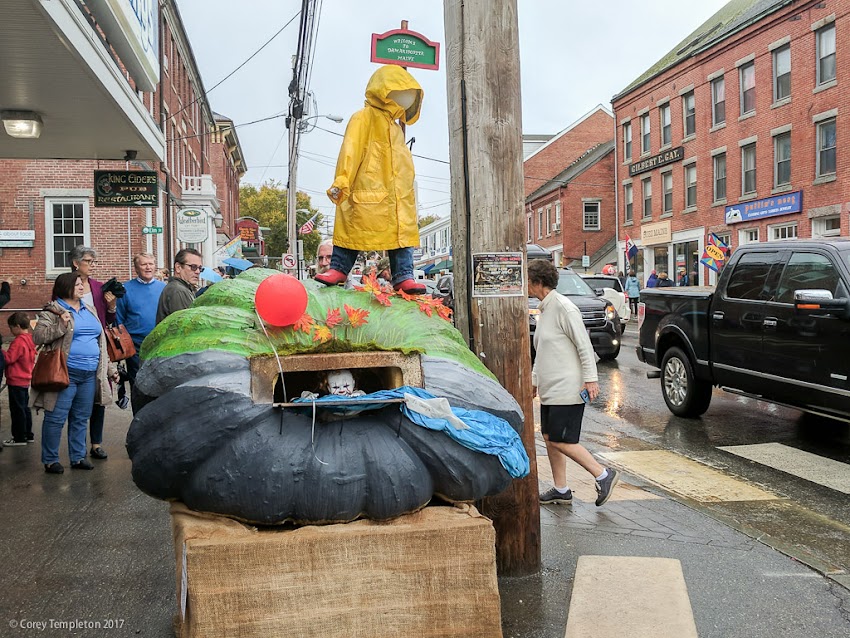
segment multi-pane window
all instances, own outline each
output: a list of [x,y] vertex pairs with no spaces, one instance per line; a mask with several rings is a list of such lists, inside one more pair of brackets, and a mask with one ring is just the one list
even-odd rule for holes
[[836,121],[834,118],[819,123],[817,127],[817,177],[836,173]]
[[54,200],[48,202],[49,230],[48,234],[52,242],[52,249],[48,254],[47,270],[62,270],[71,268],[71,263],[68,257],[68,253],[74,246],[84,244],[85,238],[86,217],[88,205],[88,200]]
[[784,224],[770,227],[771,239],[774,240],[797,239],[797,223],[792,223],[790,224]]
[[696,165],[692,164],[684,168],[685,186],[685,207],[690,208],[695,207],[697,203],[696,195],[697,187],[697,182]]
[[625,213],[624,222],[631,222],[633,219],[633,188],[631,184],[624,185],[624,191]]
[[551,206],[546,206],[546,236],[551,235],[552,229],[552,211]]
[[841,229],[840,216],[832,216],[812,220],[813,237],[818,238],[836,237],[840,235]]
[[723,77],[719,77],[711,82],[712,100],[712,125],[715,126],[725,122],[726,118],[725,105],[725,81]]
[[791,133],[789,132],[774,136],[774,186],[779,186],[786,185],[791,183]]
[[714,201],[718,201],[726,199],[726,153],[721,153],[713,157],[714,177],[713,184]]
[[641,153],[649,153],[651,146],[651,127],[649,114],[641,115]]
[[753,229],[749,229],[743,230],[739,232],[739,244],[755,243],[759,242],[759,231],[758,227]]
[[785,45],[773,51],[773,97],[775,102],[790,97],[791,93],[791,56],[790,45]]
[[660,117],[661,137],[661,145],[664,146],[671,144],[672,140],[671,131],[671,112],[669,103],[668,103],[661,106],[659,110]]
[[756,107],[755,100],[755,70],[754,61],[741,66],[739,70],[740,84],[740,114],[743,115],[754,111]]
[[542,238],[543,236],[544,212],[543,208],[539,208],[537,212],[538,220],[538,239]]
[[555,221],[556,229],[560,230],[561,220],[561,202],[559,201],[555,203]]
[[643,212],[643,217],[651,217],[652,213],[652,185],[651,178],[647,178],[642,180]]
[[533,224],[532,217],[530,214],[527,218],[527,242],[531,242],[533,235]]
[[745,145],[741,148],[742,166],[742,195],[752,194],[756,192],[756,145],[754,143]]
[[836,35],[834,23],[817,31],[817,84],[819,85],[836,79]]
[[583,230],[600,230],[600,202],[584,202],[583,207]]
[[624,153],[624,157],[627,161],[631,159],[632,155],[632,127],[630,122],[628,122],[623,125]]
[[695,134],[695,99],[694,92],[691,91],[683,95],[684,136],[687,137]]
[[673,181],[672,172],[668,172],[663,174],[662,175],[663,197],[663,213],[667,213],[672,212],[673,206]]

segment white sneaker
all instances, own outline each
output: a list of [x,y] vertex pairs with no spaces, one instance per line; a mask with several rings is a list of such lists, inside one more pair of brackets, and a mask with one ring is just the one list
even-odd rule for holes
[[17,441],[13,438],[3,441],[4,446],[8,447],[25,446],[27,445],[27,441]]

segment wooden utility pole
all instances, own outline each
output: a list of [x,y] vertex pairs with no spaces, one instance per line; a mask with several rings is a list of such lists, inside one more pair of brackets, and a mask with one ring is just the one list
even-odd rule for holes
[[473,350],[521,405],[526,421],[522,438],[531,462],[530,476],[514,482],[504,494],[485,500],[482,510],[493,519],[497,534],[497,561],[501,575],[524,575],[540,570],[540,523],[532,398],[528,308],[527,296],[472,298],[471,259],[472,253],[515,252],[525,254],[526,235],[523,196],[519,46],[516,0],[444,0],[450,147],[455,303],[457,324]]

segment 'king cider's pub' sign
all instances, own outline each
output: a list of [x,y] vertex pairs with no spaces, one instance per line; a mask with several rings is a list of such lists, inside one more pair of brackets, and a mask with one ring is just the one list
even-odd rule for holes
[[95,207],[122,207],[135,206],[156,207],[158,203],[159,188],[158,183],[158,176],[156,171],[115,171],[103,170],[94,172],[95,192]]
[[439,58],[440,44],[432,42],[419,33],[405,29],[398,29],[379,34],[372,34],[371,62],[385,64],[392,64],[409,67],[435,70],[439,70]]
[[684,148],[680,146],[636,162],[632,163],[629,167],[629,177],[675,162],[680,161],[684,158]]

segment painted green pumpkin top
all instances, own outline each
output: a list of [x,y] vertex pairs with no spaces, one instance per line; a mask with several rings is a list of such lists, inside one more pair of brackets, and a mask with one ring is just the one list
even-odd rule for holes
[[[283,328],[266,325],[267,337],[255,311],[254,298],[259,282],[279,271],[253,267],[233,279],[227,279],[213,285],[187,309],[170,315],[155,328],[142,344],[141,357],[145,359],[212,350],[232,352],[247,357],[270,354],[276,350],[279,355],[361,351],[399,351],[407,354],[418,353],[453,360],[492,379],[496,377],[471,353],[459,332],[447,321],[434,314],[430,316],[421,311],[416,302],[392,296],[390,307],[381,305],[371,294],[337,287],[326,287],[313,281],[304,282],[308,293],[307,314],[320,326],[326,326],[329,311],[339,310],[343,321],[324,334],[325,342],[317,338],[315,326],[308,332],[291,326]],[[368,311],[366,322],[354,328],[347,320],[346,307]]]

